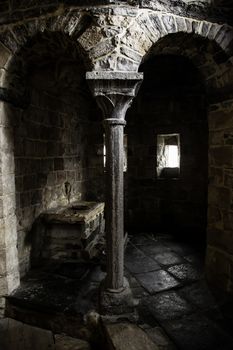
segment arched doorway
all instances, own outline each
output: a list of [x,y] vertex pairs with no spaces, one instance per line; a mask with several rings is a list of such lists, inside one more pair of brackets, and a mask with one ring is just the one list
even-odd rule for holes
[[[205,89],[201,78],[197,70],[187,58],[170,55],[155,56],[143,64],[140,69],[144,72],[144,80],[138,95],[137,99],[128,114],[128,123],[126,131],[128,138],[128,154],[127,189],[129,228],[150,232],[165,232],[184,237],[189,240],[205,242],[206,230],[208,169],[208,136],[207,111]],[[178,159],[169,162],[167,151],[169,145],[174,147],[176,154],[172,156]]]

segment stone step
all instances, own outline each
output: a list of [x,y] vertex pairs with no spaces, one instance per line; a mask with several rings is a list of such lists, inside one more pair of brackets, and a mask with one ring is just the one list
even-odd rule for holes
[[70,337],[65,335],[62,335],[58,334],[60,335],[55,335],[55,350],[91,350],[90,344],[86,341],[79,339]]
[[31,326],[27,324],[20,322],[10,318],[5,318],[0,320],[0,349],[3,350],[70,350],[91,350],[90,344],[86,341],[61,334],[54,335],[51,331],[44,329],[36,327]]
[[146,332],[134,324],[128,323],[122,323],[108,324],[104,323],[104,329],[109,350],[160,350],[159,346],[153,342],[151,338],[147,334]]

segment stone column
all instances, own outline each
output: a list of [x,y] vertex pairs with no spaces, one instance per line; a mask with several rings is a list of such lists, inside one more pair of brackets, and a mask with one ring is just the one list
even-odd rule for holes
[[124,133],[123,130],[126,123],[125,118],[125,114],[133,99],[136,95],[143,78],[143,73],[98,72],[87,72],[86,77],[92,92],[98,104],[103,112],[104,118],[106,150],[106,196],[105,200],[106,224],[107,265],[107,275],[101,286],[100,301],[100,312],[106,314],[120,314],[129,312],[133,305],[133,300],[129,286],[127,281],[124,277],[124,195],[123,172],[123,137]]

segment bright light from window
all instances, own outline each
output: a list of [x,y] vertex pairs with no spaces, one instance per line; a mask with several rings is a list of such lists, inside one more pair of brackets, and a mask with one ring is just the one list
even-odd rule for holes
[[166,167],[174,168],[179,167],[179,161],[178,146],[174,145],[166,145],[165,148]]
[[157,174],[158,178],[179,178],[180,168],[180,134],[157,134]]
[[106,147],[104,143],[103,148],[103,157],[104,169],[106,166]]

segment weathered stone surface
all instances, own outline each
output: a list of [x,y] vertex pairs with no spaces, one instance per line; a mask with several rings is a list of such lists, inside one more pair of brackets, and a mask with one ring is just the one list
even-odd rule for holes
[[232,124],[233,115],[232,112],[233,108],[231,104],[232,103],[225,105],[216,106],[216,109],[210,112],[209,117],[209,124],[210,130],[223,130],[229,128],[231,128]]
[[148,336],[144,331],[137,326],[132,324],[124,323],[119,323],[117,324],[105,324],[104,326],[109,347],[109,349],[114,350],[137,350],[141,349],[150,350],[155,350],[160,349]]
[[210,164],[212,165],[221,166],[225,165],[226,166],[232,166],[232,146],[216,146],[218,147],[211,148],[209,152],[210,156]]
[[230,209],[231,201],[231,190],[227,188],[216,187],[214,186],[209,186],[209,196],[208,200],[210,204],[214,205],[220,208],[229,209]]
[[[218,328],[209,320],[204,316],[196,314],[192,314],[176,320],[172,321],[168,321],[166,324],[166,330],[168,334],[176,343],[179,348],[183,350],[190,349],[190,350],[203,349],[208,349],[209,345],[211,348],[213,343],[215,347],[221,347],[227,350],[232,346],[232,338],[226,333]],[[193,338],[192,334],[198,334],[198,337]],[[190,343],[190,338],[192,340]]]
[[0,59],[0,67],[4,67],[7,63],[11,56],[11,51],[6,48],[2,43],[0,46],[0,54],[1,52]]
[[174,276],[180,280],[189,280],[193,281],[194,280],[198,280],[202,278],[203,277],[203,273],[199,269],[195,267],[190,264],[182,264],[178,265],[175,265],[169,268],[168,271]]
[[145,329],[145,331],[156,345],[158,345],[158,347],[163,349],[164,348],[170,350],[175,350],[175,347],[165,333],[161,327],[155,327],[153,328]]
[[30,350],[33,348],[37,350],[45,349],[44,350],[50,349],[55,350],[54,343],[52,332],[39,328],[30,326],[18,321],[8,318],[7,318],[0,321],[0,345],[2,349],[7,350]]
[[191,313],[193,310],[192,306],[183,298],[177,293],[173,291],[169,292],[165,292],[152,297],[145,298],[145,303],[152,314],[157,320],[161,321],[175,319],[187,314]]
[[74,338],[64,335],[55,335],[55,350],[90,350],[91,348],[89,343],[83,340]]
[[178,264],[182,262],[182,258],[175,253],[173,252],[163,252],[165,253],[156,254],[152,257],[161,265],[169,265]]
[[[228,1],[159,1],[82,1],[78,2],[68,0],[61,4],[57,1],[14,1],[0,3],[1,42],[0,49],[1,82],[0,99],[17,107],[10,112],[1,110],[1,144],[2,156],[0,162],[3,170],[0,186],[1,203],[0,216],[5,218],[0,227],[5,236],[1,238],[9,252],[9,263],[2,262],[10,268],[17,265],[16,248],[16,211],[18,226],[18,248],[22,275],[29,267],[30,255],[31,227],[36,217],[45,209],[85,197],[103,197],[102,158],[96,154],[96,147],[102,148],[102,131],[99,120],[89,124],[91,119],[98,119],[95,107],[91,106],[88,90],[84,83],[84,69],[78,59],[81,49],[86,64],[99,70],[122,71],[138,71],[140,63],[154,47],[154,54],[165,54],[185,55],[197,62],[209,90],[217,94],[222,101],[229,99],[210,111],[209,125],[211,132],[209,141],[210,179],[209,199],[212,204],[209,212],[210,228],[232,230],[232,205],[231,201],[232,177],[228,168],[232,168],[232,106],[230,101],[233,69],[229,57],[232,53],[232,29],[226,22],[232,23],[232,4]],[[191,176],[195,172],[195,183],[191,188],[182,184],[180,188],[169,183],[158,185],[154,179],[155,162],[154,155],[154,136],[151,131],[156,126],[146,117],[140,118],[137,110],[136,118],[140,119],[141,138],[140,147],[133,145],[130,149],[133,167],[131,175],[140,183],[139,192],[135,194],[136,185],[127,187],[133,189],[129,197],[129,216],[131,220],[143,217],[143,226],[152,227],[162,217],[164,222],[177,226],[182,221],[188,232],[187,223],[201,223],[204,228],[205,219],[203,214],[206,201],[205,193],[207,179],[199,170],[200,160],[207,165],[207,157],[198,160],[184,152],[182,158],[187,167],[182,174]],[[164,120],[161,132],[169,126],[168,119],[180,115],[192,115],[192,121],[187,129],[195,130],[194,121],[203,111],[192,112],[195,102],[192,94],[192,102],[182,97],[190,107],[183,112],[176,96],[162,106],[155,101],[156,108],[147,100],[148,113],[142,107],[142,114],[151,115],[157,121],[159,113]],[[162,87],[166,74],[162,75],[158,90],[150,85],[154,101]],[[178,127],[184,135],[187,123],[181,120]],[[28,80],[21,74],[25,67],[29,73]],[[30,101],[24,87],[30,84]],[[16,271],[9,279],[12,289]],[[165,36],[164,42],[157,42],[161,36]],[[69,194],[65,183],[69,183],[71,189]],[[184,147],[187,151],[189,146],[184,139]],[[52,78],[51,66],[56,67]],[[213,43],[205,46],[207,38]],[[195,139],[204,140],[199,133]],[[149,134],[153,143],[148,146]],[[143,127],[143,123],[148,123],[147,131]],[[154,80],[159,81],[158,71]],[[166,88],[171,84],[164,84],[164,93]],[[140,198],[139,193],[143,193],[144,198]],[[12,53],[15,57],[9,62]],[[199,41],[199,36],[206,41]],[[3,269],[5,274],[10,270]],[[204,151],[204,143],[200,146]],[[172,95],[177,93],[175,88]]]
[[233,281],[231,273],[232,269],[233,262],[232,255],[226,252],[220,247],[216,247],[209,245],[207,248],[206,267],[208,280],[215,286],[221,285],[222,289],[232,294],[233,288]]
[[166,271],[162,270],[158,270],[158,271],[143,273],[145,274],[139,274],[135,275],[135,276],[141,285],[151,294],[166,290],[179,285],[179,282],[168,273]]
[[155,261],[141,252],[141,251],[136,248],[131,247],[128,253],[126,250],[125,265],[131,273],[140,273],[153,271],[158,270],[160,269],[160,265]]

